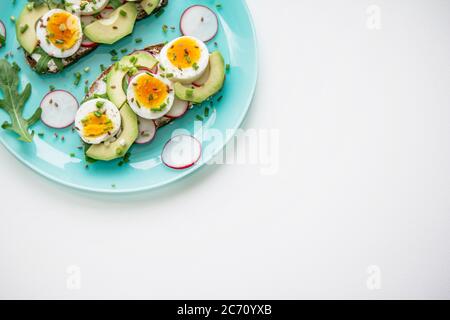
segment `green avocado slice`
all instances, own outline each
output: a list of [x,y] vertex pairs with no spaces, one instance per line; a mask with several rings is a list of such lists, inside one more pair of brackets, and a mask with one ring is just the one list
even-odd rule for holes
[[105,44],[112,44],[132,33],[137,17],[138,12],[137,11],[136,4],[128,1],[127,3],[118,8],[107,18],[98,20],[88,25],[84,29],[84,35],[94,42]]
[[179,99],[196,103],[201,103],[206,100],[210,97],[218,92],[223,86],[225,78],[225,66],[223,57],[219,51],[216,51],[210,54],[210,75],[206,83],[202,86],[198,88],[194,88],[188,87],[178,82],[174,86],[176,95]]
[[122,83],[125,76],[131,68],[135,67],[138,68],[144,68],[151,69],[159,62],[149,53],[139,51],[131,55],[123,57],[119,62],[113,66],[107,77],[107,93],[109,100],[115,104],[119,109],[127,101],[126,93],[123,89]]
[[102,143],[97,145],[90,146],[86,152],[86,155],[90,158],[97,160],[106,161],[110,161],[124,156],[135,141],[137,139],[139,131],[138,130],[138,120],[136,115],[127,103],[120,110],[121,117],[122,121],[122,130],[116,141],[109,144]]

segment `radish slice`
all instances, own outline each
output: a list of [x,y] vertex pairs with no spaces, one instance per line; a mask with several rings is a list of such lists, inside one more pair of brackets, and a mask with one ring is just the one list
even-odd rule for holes
[[57,129],[65,128],[71,125],[75,120],[76,115],[79,105],[76,99],[73,95],[66,91],[62,90],[57,90],[49,93],[45,96],[42,101],[40,106],[42,110],[41,119],[43,123],[49,127]]
[[156,75],[156,73],[157,75],[159,71],[158,64],[157,64],[150,70],[149,71],[149,72]]
[[175,98],[174,103],[172,107],[169,112],[165,116],[172,119],[178,118],[184,115],[187,111],[189,107],[189,102],[185,101]]
[[197,80],[192,83],[194,86],[199,87],[203,86],[208,80],[210,75],[210,67],[209,64],[207,68],[201,77]]
[[138,118],[139,128],[139,135],[135,143],[140,144],[145,144],[151,142],[154,138],[156,134],[157,128],[157,127],[154,121],[146,119],[140,117]]
[[[84,27],[96,21],[98,19],[93,16],[81,16],[80,20],[81,20],[83,27]],[[81,45],[82,47],[91,48],[97,46],[97,43],[91,41],[85,36],[83,36],[83,39]]]
[[93,92],[94,94],[103,95],[107,93],[107,86],[106,82],[101,79],[96,81],[93,86]]
[[81,16],[80,19],[83,27],[84,27],[94,22],[98,19],[93,16]]
[[89,40],[85,37],[83,35],[83,40],[81,44],[82,47],[89,48],[96,47],[98,44]]
[[169,140],[164,147],[161,157],[164,164],[170,168],[179,170],[188,168],[194,165],[201,157],[201,150],[202,150],[200,142],[192,136],[186,135],[178,135]]
[[[4,24],[1,20],[0,23],[0,34],[5,40],[6,42],[6,34],[7,34],[5,25]],[[0,42],[0,47],[1,49],[2,45]]]
[[99,16],[101,16],[101,18],[105,19],[109,18],[110,14],[116,10],[112,7],[108,6],[103,10],[101,11]]
[[182,34],[186,36],[192,36],[197,38],[205,42],[209,41],[215,37],[218,31],[218,19],[216,14],[212,10],[205,6],[199,5],[195,5],[190,7],[185,10],[181,17],[180,24],[180,29]]

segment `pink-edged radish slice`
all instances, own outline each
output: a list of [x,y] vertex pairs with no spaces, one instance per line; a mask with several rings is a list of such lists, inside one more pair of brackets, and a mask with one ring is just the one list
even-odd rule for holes
[[98,43],[90,41],[90,40],[83,36],[83,40],[81,44],[82,47],[88,48],[92,48],[97,46],[98,44]]
[[99,19],[93,16],[81,16],[80,19],[83,27],[84,27],[98,20]]
[[114,7],[108,6],[100,12],[99,16],[104,19],[106,19],[110,17],[111,13],[115,11]]
[[182,116],[186,113],[189,108],[189,102],[185,101],[175,98],[174,102],[170,110],[165,116],[172,119],[178,118]]
[[166,144],[162,152],[161,158],[163,163],[170,168],[179,170],[188,168],[192,166],[200,160],[201,156],[202,150],[200,142],[192,136],[186,135],[179,135],[170,139]]
[[100,79],[95,82],[93,86],[93,92],[91,93],[99,95],[103,95],[107,93],[107,85],[105,81],[102,80],[104,79]]
[[201,77],[197,80],[192,83],[194,86],[199,87],[203,86],[208,80],[210,75],[210,66],[208,65],[207,69],[206,69]]
[[156,134],[157,128],[157,127],[154,121],[138,117],[139,130],[139,134],[137,139],[134,143],[141,144],[145,144],[151,142],[154,138]]
[[[80,21],[81,19],[82,26],[84,27],[98,20],[98,19],[93,16],[81,16]],[[83,39],[81,45],[82,47],[91,48],[97,46],[98,44],[89,40],[86,36],[83,36]]]
[[181,17],[180,24],[180,29],[182,34],[186,36],[192,36],[197,38],[204,42],[212,40],[217,34],[219,25],[217,16],[212,10],[205,6],[201,5],[195,5],[190,7],[185,10]]
[[157,63],[151,70],[148,71],[151,73],[157,75],[159,71],[159,68]]
[[56,90],[47,94],[43,99],[40,106],[42,110],[41,119],[44,124],[51,128],[60,129],[65,128],[71,125],[75,120],[76,114],[78,110],[79,105],[75,97],[70,93],[66,91],[62,90]]
[[[6,43],[6,37],[7,33],[6,28],[3,22],[0,19],[0,34],[3,38]],[[2,43],[0,41],[0,48],[2,47]]]

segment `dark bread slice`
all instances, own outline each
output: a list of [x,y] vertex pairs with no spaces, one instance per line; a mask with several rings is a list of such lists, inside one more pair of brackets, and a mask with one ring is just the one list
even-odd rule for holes
[[[84,47],[80,47],[78,51],[73,55],[69,57],[61,60],[65,68],[66,67],[75,63],[82,58],[95,50],[97,46],[89,48]],[[141,3],[137,3],[138,11],[137,20],[142,20],[158,12],[163,9],[167,5],[169,0],[161,0],[159,6],[153,11],[151,15],[147,15],[147,14],[140,4]],[[32,55],[25,51],[25,57],[27,62],[34,71],[36,66],[38,62],[32,58]],[[54,71],[47,69],[47,73],[53,73],[53,74],[61,72],[59,69]]]
[[[111,65],[110,67],[103,71],[100,75],[92,84],[86,96],[85,95],[85,99],[88,99],[92,97],[95,93],[96,87],[96,83],[100,81],[103,81],[111,70],[114,65]],[[158,44],[150,46],[138,51],[145,51],[155,56],[159,55],[159,54],[164,46],[164,44]],[[158,128],[162,127],[168,124],[173,121],[173,119],[165,117],[163,117],[154,121],[157,127]],[[134,53],[129,53],[132,54]]]

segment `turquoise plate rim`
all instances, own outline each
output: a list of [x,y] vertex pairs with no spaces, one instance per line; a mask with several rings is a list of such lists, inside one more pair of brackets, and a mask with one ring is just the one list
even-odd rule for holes
[[212,153],[206,158],[202,158],[201,161],[191,168],[186,170],[182,173],[173,178],[164,181],[150,186],[133,188],[123,190],[119,189],[94,188],[83,186],[65,181],[49,174],[25,159],[10,146],[6,143],[4,138],[0,136],[0,142],[5,148],[9,152],[23,164],[45,178],[49,180],[64,186],[78,190],[88,192],[93,192],[101,194],[128,194],[139,193],[156,189],[166,186],[182,179],[201,169],[208,162],[219,154],[234,136],[236,132],[241,126],[247,116],[256,91],[257,83],[259,72],[259,61],[257,37],[255,26],[251,13],[246,0],[242,0],[246,13],[249,19],[253,40],[253,48],[254,46],[253,56],[255,63],[255,72],[252,80],[251,91],[248,100],[245,104],[245,109],[236,124],[232,129],[233,134],[227,137],[222,146]]

